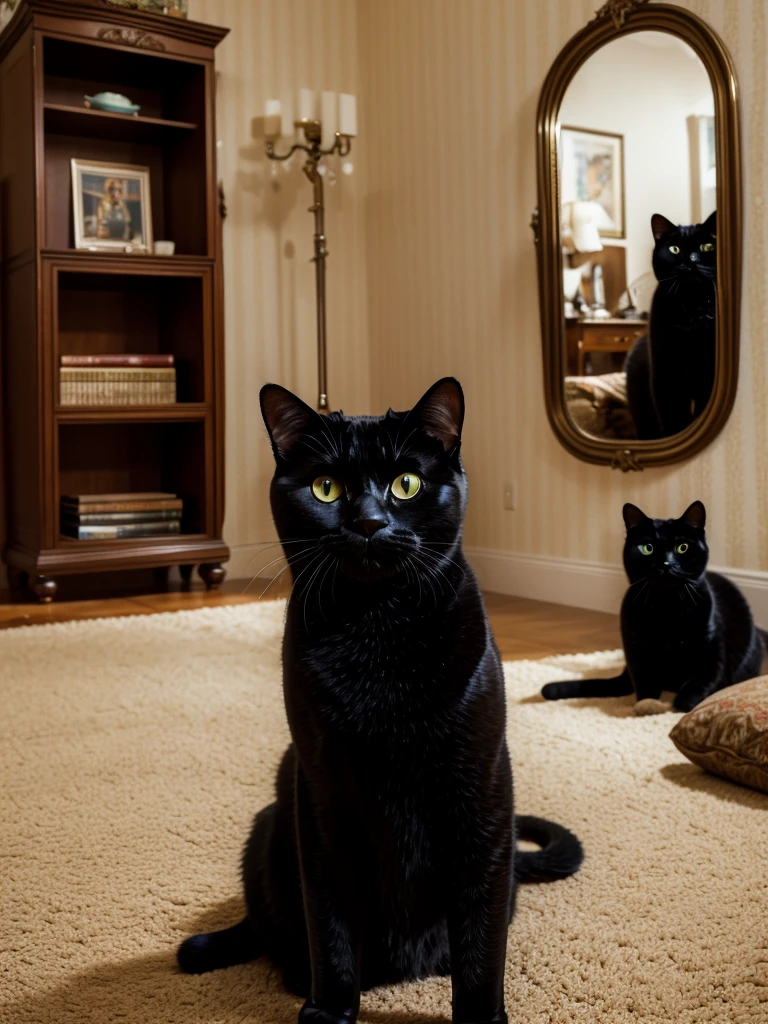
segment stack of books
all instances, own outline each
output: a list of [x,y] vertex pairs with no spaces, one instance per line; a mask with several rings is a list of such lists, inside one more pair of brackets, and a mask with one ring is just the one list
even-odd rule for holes
[[65,355],[61,357],[60,378],[60,405],[83,406],[166,404],[176,402],[176,372],[173,355],[157,354],[137,354],[133,355]]
[[81,540],[112,539],[139,537],[165,536],[179,533],[183,503],[175,494],[164,492],[132,492],[127,493],[72,495],[61,495],[61,535]]

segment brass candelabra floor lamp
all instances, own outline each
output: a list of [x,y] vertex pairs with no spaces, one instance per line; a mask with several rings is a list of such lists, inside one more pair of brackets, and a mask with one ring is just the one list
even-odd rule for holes
[[305,141],[293,144],[285,154],[278,154],[275,150],[275,138],[266,138],[266,154],[271,160],[286,161],[299,150],[305,154],[303,170],[313,187],[313,203],[308,209],[314,216],[314,250],[313,261],[315,265],[318,375],[318,411],[327,412],[330,408],[328,400],[326,320],[326,260],[328,256],[324,220],[324,192],[322,158],[334,155],[345,157],[350,153],[352,136],[335,131],[333,144],[329,148],[322,149],[322,121],[307,118],[294,122],[295,128],[301,132]]

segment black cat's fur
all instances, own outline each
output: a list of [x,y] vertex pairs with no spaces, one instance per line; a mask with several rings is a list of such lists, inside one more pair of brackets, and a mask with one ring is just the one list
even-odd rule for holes
[[[502,668],[478,586],[460,545],[468,487],[459,454],[464,405],[460,384],[448,377],[432,387],[411,412],[374,417],[320,416],[284,388],[267,384],[260,400],[277,463],[270,494],[274,518],[295,582],[288,604],[283,650],[284,698],[293,741],[278,771],[276,801],[257,814],[242,860],[247,917],[232,929],[188,938],[177,952],[182,969],[193,974],[269,955],[282,967],[287,986],[308,998],[298,1020],[332,1024],[356,1021],[361,989],[436,974],[452,974],[455,1024],[505,1022],[503,987],[506,941],[518,879],[565,877],[578,870],[583,854],[576,836],[554,823],[514,815],[511,766],[505,736],[505,701]],[[410,474],[411,497],[396,496],[391,485],[403,473]],[[516,851],[516,837],[530,838],[544,847],[535,853]],[[312,492],[317,479],[321,494],[340,496],[325,503]]]
[[696,500],[679,519],[651,519],[631,503],[622,509],[627,532],[623,561],[630,584],[621,606],[621,631],[627,666],[619,676],[606,679],[582,680],[546,684],[541,691],[545,699],[621,696],[635,692],[638,701],[650,698],[658,700],[662,691],[675,691],[674,708],[688,712],[712,692],[760,674],[764,648],[762,634],[755,628],[748,603],[735,585],[718,574],[706,571],[708,552],[705,536],[705,508]]
[[652,266],[658,282],[652,302],[648,334],[636,342],[625,360],[628,403],[639,439],[649,439],[671,436],[683,430],[701,414],[711,395],[715,373],[717,266],[716,239],[716,216],[714,212],[703,224],[676,226],[660,214],[654,214],[651,223],[655,243]]

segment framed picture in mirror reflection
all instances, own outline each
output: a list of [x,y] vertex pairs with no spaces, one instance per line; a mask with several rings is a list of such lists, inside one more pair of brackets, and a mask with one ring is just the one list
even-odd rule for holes
[[590,203],[594,212],[593,219],[600,236],[607,238],[626,238],[625,216],[623,135],[602,131],[562,125],[560,129],[561,183],[561,201],[564,206],[569,203]]

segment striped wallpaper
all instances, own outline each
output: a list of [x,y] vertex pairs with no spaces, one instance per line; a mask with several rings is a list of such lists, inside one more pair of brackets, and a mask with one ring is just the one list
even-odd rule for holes
[[[271,467],[256,404],[258,386],[273,378],[314,399],[314,306],[308,185],[297,173],[282,177],[275,193],[260,148],[250,140],[250,119],[268,97],[301,84],[359,93],[361,135],[356,146],[356,173],[330,196],[328,223],[331,399],[351,412],[408,406],[435,378],[453,372],[468,393],[465,459],[472,485],[466,540],[474,547],[598,562],[619,562],[622,502],[632,500],[656,516],[679,514],[693,498],[703,498],[709,510],[714,563],[768,571],[768,535],[763,508],[768,489],[768,331],[766,327],[766,58],[766,0],[685,0],[723,36],[735,59],[741,85],[746,177],[745,273],[741,374],[736,406],[726,429],[709,449],[686,464],[628,475],[582,463],[562,450],[547,424],[544,410],[534,252],[529,222],[535,203],[534,113],[541,81],[561,45],[592,16],[596,0],[246,0],[190,0],[190,16],[229,25],[234,31],[219,49],[221,166],[230,210],[226,231],[228,436],[226,537],[234,549],[233,574],[258,567],[253,545],[271,535],[266,495]],[[518,510],[502,509],[503,481],[517,482]]]
[[[260,556],[259,545],[275,536],[267,500],[273,462],[258,406],[258,390],[267,380],[281,383],[315,405],[317,383],[313,244],[312,189],[295,158],[289,174],[279,167],[275,178],[262,141],[251,138],[251,118],[263,114],[266,98],[286,98],[303,86],[360,94],[356,0],[191,0],[189,17],[229,27],[232,31],[217,50],[217,133],[220,140],[219,173],[224,182],[228,211],[224,229],[226,364],[226,510],[224,535],[233,550],[228,575],[237,578],[253,575],[276,555],[274,549]],[[334,408],[365,412],[370,404],[363,205],[365,201],[363,165],[356,146],[352,156],[356,171],[326,190],[326,232],[328,239],[328,316],[330,397]]]

